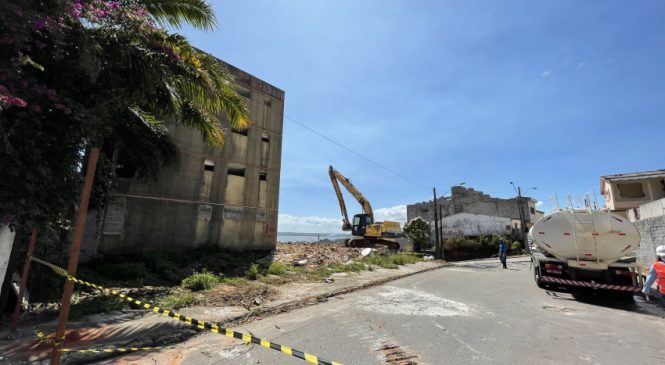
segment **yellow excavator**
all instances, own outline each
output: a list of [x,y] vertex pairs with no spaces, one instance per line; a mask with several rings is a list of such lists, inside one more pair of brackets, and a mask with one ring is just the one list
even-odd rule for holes
[[[363,195],[349,180],[331,166],[329,166],[329,175],[339,202],[343,221],[342,230],[347,231],[351,231],[353,237],[346,241],[346,246],[351,247],[374,247],[378,245],[386,246],[392,250],[398,250],[400,246],[398,239],[402,236],[400,223],[392,221],[374,222],[374,217],[372,208],[369,202]],[[349,221],[348,215],[343,196],[339,186],[340,182],[352,196],[358,201],[362,208],[363,213],[354,215],[353,222]]]

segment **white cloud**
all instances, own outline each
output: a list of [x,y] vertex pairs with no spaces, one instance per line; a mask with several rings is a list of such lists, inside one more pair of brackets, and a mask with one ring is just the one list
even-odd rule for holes
[[543,202],[541,201],[537,201],[535,204],[536,207],[539,207],[543,205]]
[[542,72],[541,76],[545,78],[549,77],[550,76],[552,72],[551,68],[548,68],[548,69]]
[[[341,217],[337,219],[331,218],[312,216],[300,217],[287,214],[279,214],[278,221],[278,232],[322,233],[341,233],[342,219]],[[374,210],[375,218],[376,221],[385,221],[387,220],[400,222],[403,226],[406,220],[406,205],[399,205],[388,208],[381,208]]]
[[394,207],[386,208],[380,208],[375,210],[375,221],[395,221],[399,222],[403,226],[406,221],[406,205],[399,205]]
[[339,219],[311,216],[303,217],[299,217],[286,214],[279,214],[278,221],[278,231],[283,232],[319,233],[341,233],[342,220],[341,217]]

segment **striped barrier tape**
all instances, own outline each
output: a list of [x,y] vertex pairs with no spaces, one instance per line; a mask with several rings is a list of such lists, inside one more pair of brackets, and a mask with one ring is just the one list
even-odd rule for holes
[[[57,348],[57,350],[64,353],[108,353],[119,352],[123,353],[125,352],[148,351],[162,349],[162,347],[132,347],[126,348],[119,347],[115,348],[86,349]],[[49,344],[53,345],[55,347],[59,347],[60,344],[51,339],[41,331],[35,329],[35,333],[38,338],[42,341]]]
[[596,289],[603,289],[614,290],[627,291],[638,292],[642,289],[640,287],[606,284],[603,284],[581,281],[566,279],[557,278],[548,276],[540,276],[539,279],[542,282],[547,282],[565,285],[570,285],[575,286],[586,287]]
[[179,313],[158,307],[152,304],[138,300],[113,289],[109,289],[92,283],[81,280],[67,273],[65,269],[33,256],[29,256],[30,260],[40,263],[50,268],[57,274],[67,278],[67,280],[100,290],[104,293],[108,292],[136,305],[145,309],[151,309],[155,313],[178,320],[187,324],[200,330],[207,330],[214,333],[222,334],[229,337],[238,339],[248,344],[253,343],[265,348],[279,351],[290,356],[296,357],[306,361],[311,364],[322,365],[343,365],[338,362],[326,360],[305,352],[250,335],[235,331],[231,329],[220,327],[214,324],[179,314]]

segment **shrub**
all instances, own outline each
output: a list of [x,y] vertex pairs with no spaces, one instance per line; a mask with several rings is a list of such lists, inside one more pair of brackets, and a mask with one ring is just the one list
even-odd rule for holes
[[252,280],[257,280],[260,275],[261,277],[261,271],[259,265],[255,263],[252,263],[246,274],[247,279]]
[[408,238],[412,240],[414,248],[414,251],[419,251],[428,246],[429,244],[429,237],[431,228],[429,223],[424,220],[420,217],[417,217],[410,220],[404,227],[404,232]]
[[517,241],[513,241],[511,245],[511,251],[521,251],[522,247],[523,249],[523,244],[521,242]]
[[216,275],[212,273],[208,272],[204,269],[201,273],[196,272],[192,275],[182,280],[181,285],[182,287],[195,291],[206,290],[210,289],[214,287],[220,283],[220,278]]

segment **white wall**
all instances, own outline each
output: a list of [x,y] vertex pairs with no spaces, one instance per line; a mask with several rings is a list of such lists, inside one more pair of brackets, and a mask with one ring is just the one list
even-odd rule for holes
[[446,217],[439,221],[442,226],[444,238],[459,236],[474,236],[494,234],[505,234],[507,226],[511,226],[512,219],[508,218],[484,215],[480,215],[468,213],[461,213]]
[[639,209],[639,220],[644,219],[661,216],[665,215],[665,199],[661,199],[645,204],[641,205],[638,209]]
[[0,288],[2,287],[7,269],[14,239],[15,233],[10,230],[9,226],[4,225],[0,225]]

